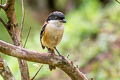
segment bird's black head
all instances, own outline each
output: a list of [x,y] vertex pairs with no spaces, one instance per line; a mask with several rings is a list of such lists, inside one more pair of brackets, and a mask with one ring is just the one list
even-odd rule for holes
[[58,20],[64,23],[66,23],[65,17],[63,13],[58,11],[57,11],[50,13],[50,14],[47,19],[47,22],[51,20]]

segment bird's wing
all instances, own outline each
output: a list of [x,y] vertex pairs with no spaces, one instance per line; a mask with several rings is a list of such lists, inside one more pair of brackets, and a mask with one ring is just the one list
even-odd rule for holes
[[44,50],[45,46],[43,46],[42,42],[42,38],[44,34],[45,30],[47,24],[44,24],[41,31],[40,35],[40,39],[41,45]]

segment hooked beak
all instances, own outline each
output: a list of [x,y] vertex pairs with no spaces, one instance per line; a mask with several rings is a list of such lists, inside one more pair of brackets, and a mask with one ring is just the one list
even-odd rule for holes
[[61,22],[66,23],[66,20],[64,19],[62,20],[61,21]]

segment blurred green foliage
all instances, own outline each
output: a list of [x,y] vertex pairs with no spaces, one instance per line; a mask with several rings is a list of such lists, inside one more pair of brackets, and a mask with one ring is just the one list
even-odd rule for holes
[[[94,62],[93,66],[94,66],[92,70],[86,74],[89,79],[92,78],[96,80],[120,80],[120,61],[119,63],[120,57],[120,49],[115,47],[114,46],[113,42],[116,40],[120,33],[120,6],[117,2],[113,1],[105,7],[103,8],[98,0],[94,0],[92,1],[88,0],[84,0],[82,4],[78,8],[68,12],[66,14],[67,23],[65,25],[65,31],[64,36],[62,41],[58,47],[60,52],[65,56],[70,53],[70,58],[74,63],[74,64],[79,66],[80,67],[84,66],[87,62],[94,57],[99,54],[103,54],[107,52],[108,52],[113,55],[110,59],[104,58],[104,60],[98,62]],[[26,48],[32,50],[36,50],[42,52],[47,52],[47,50],[42,50],[40,43],[39,36],[40,36],[41,24],[33,17],[32,16],[32,10],[27,7],[29,6],[25,6],[25,23],[23,33],[23,44],[24,42],[30,26],[32,27],[31,33],[27,43]],[[16,79],[20,79],[20,74],[18,66],[17,59],[9,56],[3,55],[9,66],[15,76]],[[36,78],[47,77],[45,78],[50,77],[54,75],[54,78],[58,70],[53,72],[49,72],[48,66],[45,65],[40,72]],[[3,40],[7,42],[12,43],[12,42],[7,32],[1,23],[0,24],[0,40]],[[16,0],[16,6],[15,4],[17,20],[20,27],[21,19],[21,8],[20,1]],[[39,68],[40,64],[32,62],[28,62],[29,64],[30,77],[32,77],[35,73],[38,68]],[[7,20],[4,12],[1,9],[0,14],[0,15],[7,23]],[[65,76],[63,75],[59,75],[60,79],[57,78],[53,80],[62,80],[61,77]],[[1,76],[0,80],[2,80]],[[59,3],[60,2],[56,3],[59,4]],[[61,1],[60,4],[62,4]]]

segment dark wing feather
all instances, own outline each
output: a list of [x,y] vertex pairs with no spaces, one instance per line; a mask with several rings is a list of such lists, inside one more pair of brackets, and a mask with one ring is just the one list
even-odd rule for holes
[[44,50],[45,46],[43,46],[42,42],[42,38],[44,34],[45,29],[47,24],[43,24],[45,25],[43,26],[40,34],[40,39],[41,45]]

